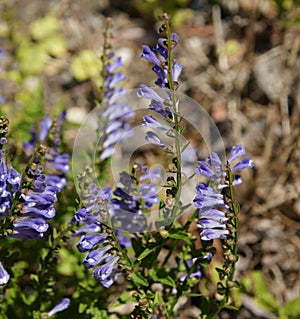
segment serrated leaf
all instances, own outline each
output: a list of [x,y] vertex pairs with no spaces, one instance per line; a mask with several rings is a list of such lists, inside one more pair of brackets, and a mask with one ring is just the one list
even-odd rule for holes
[[138,272],[133,272],[131,275],[131,277],[134,283],[138,286],[140,286],[140,285],[148,287],[149,285],[148,281]]
[[140,261],[150,254],[153,250],[153,249],[146,248],[139,256],[139,257],[136,259]]

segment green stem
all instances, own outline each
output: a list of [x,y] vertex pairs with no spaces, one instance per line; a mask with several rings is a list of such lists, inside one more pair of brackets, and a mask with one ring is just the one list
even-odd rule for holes
[[181,185],[182,184],[181,163],[181,157],[180,134],[180,129],[179,125],[180,123],[180,119],[178,115],[177,98],[175,91],[173,80],[173,73],[172,69],[173,63],[172,50],[171,31],[169,23],[169,17],[165,18],[166,26],[167,43],[168,51],[168,74],[167,79],[168,77],[168,83],[171,94],[171,98],[173,109],[174,118],[175,140],[175,154],[177,159],[176,166],[177,170],[176,175],[177,189],[175,205],[172,217],[176,217],[180,210]]
[[239,207],[235,204],[233,188],[233,183],[234,177],[231,171],[229,164],[227,166],[227,177],[229,181],[229,195],[231,207],[232,213],[233,211],[234,216],[232,220],[232,225],[234,226],[234,230],[232,234],[234,242],[234,243],[231,247],[230,245],[232,255],[236,258],[233,262],[232,268],[229,274],[228,278],[231,282],[232,281],[234,277],[236,266],[238,247],[239,226],[238,216],[239,214]]

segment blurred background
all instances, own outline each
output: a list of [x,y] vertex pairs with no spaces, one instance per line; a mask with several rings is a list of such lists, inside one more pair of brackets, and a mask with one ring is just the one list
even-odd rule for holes
[[[82,119],[95,105],[99,92],[103,27],[107,16],[112,18],[112,38],[110,42],[117,55],[121,56],[124,63],[123,71],[127,77],[125,89],[137,88],[141,83],[154,84],[155,77],[148,63],[139,58],[142,44],[154,46],[157,40],[158,15],[167,12],[171,14],[173,30],[178,33],[180,41],[174,52],[175,57],[184,67],[178,90],[191,97],[203,106],[215,121],[222,135],[227,148],[242,142],[249,156],[254,159],[255,169],[244,176],[245,182],[238,190],[237,199],[241,204],[239,258],[237,277],[242,283],[242,292],[236,293],[235,302],[241,309],[235,313],[222,313],[219,318],[299,318],[300,290],[300,22],[300,0],[294,0],[144,0],[115,1],[101,0],[48,0],[0,0],[1,85],[0,89],[5,99],[4,104],[0,105],[1,111],[9,117],[11,122],[11,133],[21,148],[22,141],[28,139],[30,127],[44,115],[57,116],[62,110],[67,109],[67,120],[65,140],[70,152],[77,129]],[[182,318],[197,318],[197,299],[188,301],[190,305],[182,314]]]

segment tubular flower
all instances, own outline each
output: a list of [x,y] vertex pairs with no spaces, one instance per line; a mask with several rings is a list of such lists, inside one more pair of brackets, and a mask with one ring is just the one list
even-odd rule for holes
[[[106,230],[107,228],[100,221],[105,220],[107,216],[107,205],[111,198],[110,188],[105,188],[101,191],[95,184],[91,184],[86,191],[86,193],[83,197],[83,207],[76,211],[73,222],[77,222],[82,226],[75,232],[74,236],[81,236],[81,237],[77,244],[77,249],[85,255],[83,262],[84,267],[88,269],[93,269],[93,276],[95,280],[99,280],[104,287],[109,288],[121,274],[120,270],[118,269],[116,253],[114,249],[113,239]],[[111,260],[115,260],[114,264]]]
[[[155,48],[151,49],[148,45],[142,45],[142,52],[141,57],[154,64],[152,68],[158,78],[155,82],[156,85],[163,90],[157,91],[143,84],[141,85],[137,95],[141,98],[145,98],[151,101],[148,108],[162,116],[167,125],[160,124],[157,120],[150,116],[144,116],[143,125],[150,128],[161,131],[168,135],[174,128],[175,122],[175,118],[174,113],[178,107],[178,101],[174,101],[174,96],[171,96],[171,92],[167,89],[174,88],[176,89],[178,85],[178,80],[183,68],[176,59],[171,61],[171,52],[177,44],[179,39],[177,35],[174,32],[170,37],[170,39],[160,38],[157,43]],[[162,147],[165,151],[169,151],[169,148],[163,144],[157,134],[153,132],[147,132],[146,137],[147,141]],[[171,85],[168,81],[172,81]]]
[[[198,161],[199,167],[196,168],[196,173],[208,177],[211,181],[215,183],[219,189],[226,187],[225,181],[226,173],[226,163],[222,163],[219,157],[216,153],[211,153],[213,154],[204,161]],[[231,171],[233,172],[247,168],[253,168],[254,166],[253,160],[250,158],[246,158],[239,160],[236,164],[232,166],[233,162],[237,160],[242,156],[245,155],[245,151],[241,145],[233,146],[228,158],[227,162],[231,165]],[[242,179],[241,179],[240,175],[235,175],[234,178],[233,185],[237,185],[242,183]]]
[[48,227],[47,221],[55,216],[56,210],[55,212],[54,204],[58,198],[56,196],[57,188],[52,186],[47,185],[46,175],[42,174],[43,168],[39,163],[38,158],[36,157],[33,164],[26,170],[27,177],[30,182],[28,186],[21,187],[19,197],[15,199],[19,202],[19,213],[14,220],[14,226],[12,234],[10,236],[15,238],[28,239],[43,237],[49,226]]
[[65,187],[67,182],[65,174],[70,171],[69,159],[69,155],[65,153],[62,154],[59,150],[61,143],[61,134],[63,122],[66,116],[66,112],[62,112],[58,118],[57,122],[53,122],[49,117],[45,116],[39,124],[39,128],[38,133],[32,126],[31,131],[31,140],[28,142],[23,142],[23,146],[28,155],[32,156],[35,146],[39,143],[43,143],[47,141],[49,145],[49,149],[45,157],[45,167],[49,173],[45,175],[46,179],[46,184],[49,186],[56,187],[58,193]]
[[6,163],[6,157],[3,150],[4,145],[7,143],[6,135],[8,131],[8,125],[9,123],[7,119],[1,117],[0,120],[0,219],[1,219],[9,214],[16,192],[19,190],[21,181],[21,176],[12,166],[10,162]]
[[106,64],[105,69],[105,76],[103,88],[104,92],[103,103],[103,107],[99,113],[99,126],[98,131],[101,132],[100,143],[101,147],[100,150],[100,160],[104,160],[113,154],[115,145],[129,136],[131,127],[127,121],[135,116],[135,114],[131,107],[127,103],[119,101],[121,100],[124,93],[123,87],[118,86],[125,80],[125,76],[118,70],[122,65],[120,56],[112,60],[115,55],[111,52],[108,56],[111,61]]
[[[168,48],[167,43],[167,39],[163,38],[160,38],[157,43],[155,48],[151,49],[149,46],[145,45],[142,46],[142,51],[141,58],[143,58],[150,62],[155,64],[152,69],[156,74],[158,78],[155,82],[155,84],[162,88],[169,88],[167,67],[168,65],[168,52],[174,48],[178,42],[179,38],[174,32],[171,36],[172,48]],[[180,65],[176,59],[172,63],[172,81],[177,82],[183,68],[181,64]]]
[[2,286],[8,283],[8,282],[10,278],[10,276],[4,268],[0,260],[0,286]]
[[[120,175],[120,182],[118,187],[113,192],[113,197],[110,204],[108,205],[109,213],[116,227],[127,231],[136,232],[141,231],[145,225],[144,210],[149,209],[154,205],[159,203],[156,184],[151,181],[161,179],[160,171],[159,167],[151,171],[147,171],[146,168],[140,166],[142,173],[138,179],[134,179],[131,175],[126,172],[122,172]],[[144,183],[139,183],[140,180]]]
[[[65,112],[63,112],[55,123],[48,117],[44,117],[40,123],[38,134],[33,128],[31,131],[31,140],[23,144],[26,151],[32,158],[32,162],[26,170],[26,180],[20,190],[20,193],[15,200],[19,202],[19,212],[14,221],[14,228],[11,237],[25,239],[29,239],[43,237],[49,226],[47,221],[55,216],[56,212],[54,204],[57,200],[56,194],[61,191],[66,184],[66,178],[65,174],[70,171],[69,162],[69,155],[60,153],[59,149],[61,142],[61,131],[62,123],[65,117]],[[47,140],[48,147],[40,146],[33,155],[31,152],[36,148],[37,143],[45,142]],[[43,173],[46,167],[47,174]]]
[[[226,239],[229,234],[229,230],[227,228],[229,206],[225,202],[225,198],[222,190],[228,186],[226,170],[226,163],[222,163],[219,157],[216,153],[214,153],[204,161],[198,161],[199,166],[194,170],[199,174],[209,178],[209,186],[203,183],[199,183],[196,187],[196,196],[194,199],[194,204],[199,213],[198,227],[202,230],[200,234],[201,239],[207,241],[217,238]],[[247,168],[252,168],[254,165],[252,159],[248,158],[240,159],[241,156],[245,155],[245,151],[241,145],[233,147],[227,161],[232,172]],[[238,175],[234,175],[233,186],[242,183],[242,178]],[[239,160],[236,164],[232,165],[235,160]]]
[[48,318],[49,318],[58,312],[60,312],[66,310],[68,307],[69,309],[70,303],[70,299],[68,298],[62,298],[60,302],[50,311],[48,313]]

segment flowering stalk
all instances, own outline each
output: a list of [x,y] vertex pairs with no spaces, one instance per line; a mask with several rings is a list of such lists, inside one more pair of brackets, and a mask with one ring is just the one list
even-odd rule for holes
[[[138,96],[151,99],[150,109],[163,116],[169,128],[166,133],[169,136],[173,135],[175,142],[175,150],[170,149],[162,143],[156,134],[152,132],[147,132],[146,139],[151,142],[164,148],[164,150],[174,155],[172,166],[169,171],[176,174],[175,184],[167,192],[167,196],[172,200],[172,209],[166,209],[170,211],[170,220],[176,218],[182,211],[180,200],[182,184],[182,171],[181,162],[182,148],[180,144],[180,137],[183,130],[181,126],[181,119],[178,113],[178,99],[176,94],[176,90],[178,86],[178,79],[182,71],[182,67],[177,60],[173,60],[173,50],[179,40],[177,34],[171,32],[169,15],[165,13],[161,17],[163,24],[160,30],[166,34],[166,38],[160,38],[155,48],[151,49],[147,46],[143,45],[143,51],[141,57],[156,65],[151,69],[157,74],[158,78],[155,84],[160,87],[167,97],[165,99],[159,96],[155,91],[142,84]],[[149,122],[149,118],[145,115],[143,125],[157,129],[162,130],[158,125],[154,125],[154,121]]]
[[[197,173],[209,178],[209,186],[203,183],[199,183],[196,188],[197,195],[194,200],[195,207],[198,209],[199,215],[198,227],[202,229],[200,233],[200,238],[205,242],[204,246],[209,247],[212,240],[218,238],[222,240],[224,261],[222,269],[217,269],[220,280],[217,285],[217,292],[215,298],[216,308],[202,318],[214,318],[222,309],[230,306],[230,298],[229,300],[230,290],[234,287],[238,287],[238,283],[234,279],[235,270],[238,259],[237,251],[238,247],[238,236],[239,224],[238,219],[239,211],[239,207],[235,202],[234,197],[233,186],[242,183],[241,176],[234,174],[235,171],[253,167],[253,161],[249,158],[240,159],[241,156],[245,155],[245,151],[241,145],[233,147],[226,163],[222,163],[218,155],[214,153],[204,161],[200,161],[199,166],[195,169]],[[231,164],[238,159],[238,162],[234,165]]]

